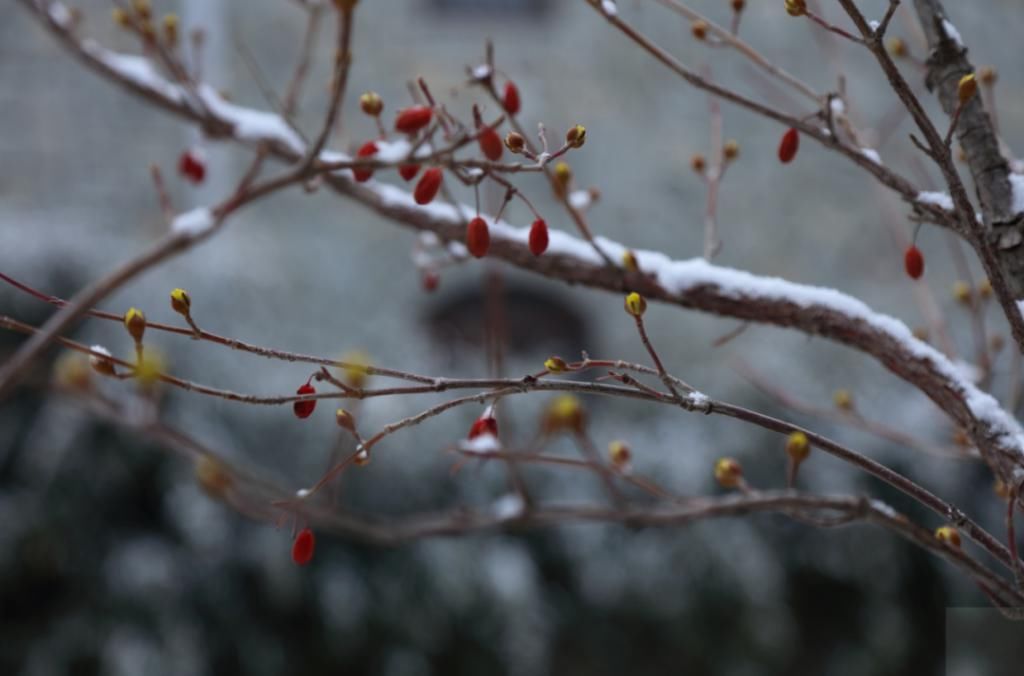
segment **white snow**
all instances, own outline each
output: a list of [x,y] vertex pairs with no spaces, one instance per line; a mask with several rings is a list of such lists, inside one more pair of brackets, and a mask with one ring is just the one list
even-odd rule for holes
[[504,520],[515,519],[522,515],[525,509],[525,504],[522,498],[516,493],[504,495],[496,500],[492,505],[493,514],[499,519]]
[[235,136],[242,140],[254,142],[278,141],[297,154],[303,154],[306,145],[296,132],[279,115],[247,108],[228,102],[215,90],[209,84],[199,84],[198,91],[204,103],[215,116],[233,125]]
[[954,25],[947,19],[943,17],[942,23],[942,27],[947,37],[959,46],[964,48],[964,44],[961,35]]
[[969,362],[962,360],[957,360],[953,363],[958,370],[962,378],[972,383],[977,384],[981,382],[984,374],[981,368]]
[[184,234],[192,238],[200,237],[214,226],[215,222],[213,215],[208,208],[201,207],[178,215],[171,223],[171,232]]
[[501,450],[501,445],[499,440],[493,435],[484,433],[472,439],[462,440],[459,445],[460,449],[466,451],[483,454],[490,453]]
[[472,69],[472,77],[479,80],[484,80],[492,75],[492,68],[487,64],[479,64]]
[[933,191],[922,191],[916,196],[917,201],[926,204],[937,206],[943,209],[952,211],[954,207],[953,201],[949,193]]
[[602,0],[601,7],[603,12],[608,16],[612,17],[617,15],[617,8],[616,3],[612,0]]
[[881,24],[879,21],[875,20],[870,20],[868,23],[870,28],[872,32],[877,32]]
[[592,202],[592,196],[588,190],[575,190],[570,193],[568,197],[569,204],[576,210],[580,210],[588,208]]
[[62,28],[67,28],[70,26],[72,19],[72,14],[65,4],[59,2],[54,2],[49,7],[49,15],[52,21]]
[[839,116],[845,114],[846,110],[844,101],[837,96],[831,99],[830,104],[830,109],[833,115]]
[[91,39],[82,40],[81,46],[84,52],[96,59],[122,79],[126,80],[143,89],[148,90],[176,104],[180,104],[183,100],[183,94],[180,87],[170,82],[157,71],[150,60],[141,56],[126,54],[110,51]]
[[876,499],[871,499],[869,502],[872,508],[888,517],[893,519],[898,518],[899,515],[896,510],[886,503]]
[[876,164],[881,165],[881,159],[878,153],[875,149],[867,148],[861,148],[860,151],[862,155],[863,155]]
[[1010,173],[1009,178],[1011,186],[1013,199],[1011,207],[1014,213],[1019,213],[1024,212],[1024,176],[1017,173]]
[[90,346],[89,350],[96,356],[111,357],[112,355],[110,351],[102,345],[97,344]]

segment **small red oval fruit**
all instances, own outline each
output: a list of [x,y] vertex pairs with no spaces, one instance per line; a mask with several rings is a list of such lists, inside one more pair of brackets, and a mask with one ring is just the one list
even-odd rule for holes
[[922,276],[924,269],[924,258],[922,252],[917,247],[912,245],[906,249],[904,257],[905,270],[909,277],[913,279],[918,279]]
[[520,111],[521,103],[518,89],[513,82],[508,81],[505,86],[503,101],[503,105],[506,111],[511,115],[516,115]]
[[499,134],[491,127],[485,127],[480,133],[478,137],[478,141],[482,152],[487,159],[495,162],[501,159],[503,152],[504,144]]
[[437,272],[431,270],[424,273],[422,277],[422,285],[424,290],[429,293],[434,291],[439,287],[440,277]]
[[799,146],[799,134],[797,128],[790,128],[783,134],[778,151],[779,160],[783,163],[788,163],[792,161],[797,153]]
[[426,170],[416,185],[414,192],[414,198],[417,204],[424,205],[430,203],[438,193],[442,180],[442,170],[437,167],[433,167]]
[[545,252],[549,243],[548,229],[546,223],[543,219],[536,219],[530,228],[528,240],[530,250],[535,256],[539,256]]
[[409,181],[417,175],[420,169],[420,165],[416,164],[405,164],[399,166],[398,171],[400,175],[405,181]]
[[307,564],[312,560],[315,549],[315,536],[310,528],[305,528],[299,532],[294,541],[291,554],[293,562],[299,566],[303,566]]
[[180,156],[178,169],[180,174],[186,178],[194,184],[202,183],[205,177],[206,168],[205,163],[199,155],[192,151],[186,151]]
[[[375,155],[379,151],[376,143],[372,141],[368,141],[364,145],[360,147],[356,154],[356,158],[363,158]],[[371,168],[362,168],[352,169],[356,182],[364,182],[370,179],[375,171]]]
[[486,255],[490,243],[489,228],[483,218],[477,216],[470,221],[467,227],[466,244],[468,250],[474,257],[481,258]]
[[472,425],[467,438],[471,440],[483,435],[489,435],[497,437],[498,433],[498,428],[496,419],[491,416],[478,418]]
[[408,134],[413,134],[429,124],[433,115],[433,109],[427,106],[414,106],[409,108],[399,111],[395,123],[395,129],[400,132]]
[[[293,407],[294,413],[297,418],[304,419],[309,417],[314,411],[316,404],[316,400],[304,400],[294,402]],[[308,383],[301,386],[297,389],[296,394],[301,395],[305,395],[316,394],[316,389]]]

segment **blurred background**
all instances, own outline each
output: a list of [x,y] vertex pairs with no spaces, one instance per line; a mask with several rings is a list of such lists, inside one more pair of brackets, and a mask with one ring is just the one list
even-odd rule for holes
[[[867,525],[821,531],[770,516],[664,530],[591,525],[430,539],[387,549],[321,533],[315,562],[302,570],[291,563],[289,529],[249,521],[202,493],[187,463],[47,392],[50,363],[39,363],[30,383],[0,406],[0,671],[5,674],[526,674],[943,674],[946,608],[985,604],[971,584],[937,560]],[[186,287],[203,328],[266,346],[332,357],[361,349],[373,363],[427,374],[486,375],[482,325],[488,278],[500,278],[507,332],[506,374],[534,372],[550,354],[647,360],[618,296],[564,286],[485,260],[445,269],[435,293],[425,293],[412,258],[416,235],[330,193],[292,190],[243,211],[213,240],[148,272],[102,304],[115,313],[137,305],[153,320],[175,322],[166,293]],[[336,148],[349,151],[376,133],[355,104],[359,91],[377,90],[390,113],[408,102],[407,82],[419,75],[465,119],[481,92],[465,88],[466,68],[482,61],[486,39],[494,40],[498,68],[519,85],[527,129],[542,121],[557,139],[573,123],[587,125],[587,145],[570,156],[577,186],[601,191],[588,219],[596,233],[682,259],[701,255],[705,188],[689,166],[692,153],[709,153],[709,100],[658,65],[578,0],[366,0],[358,4],[349,95]],[[0,271],[63,298],[144,247],[165,229],[147,167],[161,166],[176,210],[211,204],[225,197],[250,159],[247,150],[198,138],[197,131],[84,70],[17,4],[0,24]],[[901,204],[847,161],[807,141],[792,166],[777,163],[778,125],[725,105],[724,130],[742,149],[724,181],[718,214],[724,246],[716,263],[846,291],[916,327],[933,311],[943,316],[958,354],[971,361],[977,348],[967,310],[952,297],[953,281],[965,278],[947,233],[925,226],[917,239],[928,260],[926,284],[912,285],[902,272],[902,251],[913,229]],[[928,400],[860,354],[798,334],[754,325],[720,348],[713,341],[738,327],[733,321],[653,305],[647,327],[669,369],[709,395],[802,422],[908,474],[998,531],[1004,506],[992,493],[989,471],[954,446],[955,431]],[[590,435],[601,448],[614,438],[631,443],[636,471],[685,496],[716,492],[710,469],[723,454],[741,459],[753,485],[776,488],[785,482],[781,439],[733,421],[682,415],[625,401],[586,400]],[[927,189],[938,186],[906,138],[912,127],[870,57],[785,14],[781,1],[749,1],[740,32],[755,47],[823,93],[845,79],[850,115],[882,159]],[[481,412],[470,405],[390,438],[366,468],[344,474],[338,489],[339,510],[393,516],[463,504],[484,508],[508,492],[501,467],[468,468],[453,476],[448,448]],[[203,77],[240,104],[267,109],[258,78],[283,91],[298,56],[306,15],[298,3],[281,0],[155,0],[154,11],[179,13],[183,31],[204,27]],[[331,405],[298,422],[288,406],[258,408],[169,390],[161,416],[237,463],[273,473],[285,486],[307,486],[322,472],[338,439]],[[1011,45],[1024,31],[1024,11],[1015,0],[945,4],[977,63],[997,66],[1000,132],[1012,148],[1024,132],[1024,78]],[[814,112],[732,53],[693,41],[687,22],[652,0],[619,0],[620,14],[693,68],[708,66],[714,79],[792,112]],[[146,336],[178,375],[223,388],[268,395],[293,392],[312,372],[307,366],[269,361],[166,334]],[[940,522],[837,461],[816,453],[800,471],[803,487],[823,492],[869,492],[933,527]],[[852,426],[795,411],[751,382],[750,373],[796,399],[829,410],[835,390],[851,391],[858,415],[912,435],[926,451],[890,442]],[[297,121],[311,133],[323,119],[334,33],[326,21]],[[526,474],[537,496],[602,502],[601,484],[576,472],[546,469]],[[549,400],[533,395],[506,400],[501,421],[505,444],[528,443]],[[79,0],[84,33],[117,50],[138,53],[137,40],[114,26],[105,0]],[[360,429],[374,430],[440,399],[376,398],[359,408]],[[130,359],[131,340],[117,324],[93,321],[77,326],[72,337]],[[0,313],[40,325],[51,309],[7,286],[0,287]],[[516,179],[553,228],[573,229],[540,178]],[[175,175],[179,153],[198,144],[208,156],[207,181],[195,188]],[[949,674],[987,674],[998,651],[967,648]],[[919,60],[925,55],[906,7],[892,27]],[[690,5],[723,25],[731,19],[728,0],[694,0]],[[1008,396],[1010,355],[996,354],[993,394]],[[1006,331],[992,308],[980,311],[990,337]],[[864,13],[880,19],[887,2],[864,0]],[[822,15],[846,26],[835,3],[820,3]],[[505,217],[525,225],[531,216],[516,203]],[[23,338],[2,333],[0,359]],[[481,204],[493,212],[502,194],[484,192]],[[920,93],[935,118],[945,120],[921,85]],[[920,70],[905,60],[905,73],[920,86]],[[552,451],[572,455],[572,444],[559,440]]]

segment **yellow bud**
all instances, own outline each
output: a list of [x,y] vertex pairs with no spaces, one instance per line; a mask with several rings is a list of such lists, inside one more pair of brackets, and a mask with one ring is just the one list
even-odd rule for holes
[[787,438],[785,445],[785,450],[788,456],[795,462],[801,462],[809,456],[810,450],[810,443],[805,433],[801,431],[793,431]]
[[214,498],[222,498],[231,486],[232,478],[226,467],[218,459],[208,455],[201,455],[194,463],[194,474],[197,482],[206,494]]
[[707,22],[698,19],[691,24],[691,32],[694,38],[698,40],[705,40],[707,36],[708,26]]
[[128,28],[131,24],[131,20],[127,12],[120,8],[113,8],[111,16],[115,24],[123,28]]
[[141,18],[146,19],[150,17],[152,12],[149,0],[132,0],[132,6],[134,10]]
[[972,73],[964,76],[958,81],[958,99],[961,105],[969,101],[975,94],[977,90],[977,82],[974,74]]
[[632,455],[631,450],[626,442],[619,440],[615,440],[609,443],[608,451],[611,462],[617,467],[621,469],[625,467],[630,463]]
[[961,546],[961,537],[957,530],[951,526],[943,526],[935,529],[935,536],[937,539],[950,546],[959,549]]
[[628,314],[638,318],[642,317],[646,310],[647,305],[645,300],[639,293],[633,292],[626,296],[624,305]]
[[383,102],[381,97],[375,92],[371,91],[367,91],[360,96],[359,101],[361,109],[365,114],[375,117],[380,115],[383,109]]
[[525,147],[525,140],[523,136],[516,132],[512,131],[507,134],[504,139],[504,144],[508,150],[514,154],[518,154],[522,153]]
[[907,47],[905,42],[901,38],[893,37],[888,42],[887,48],[890,54],[894,57],[901,58],[907,56]]
[[152,349],[147,349],[144,354],[141,361],[137,365],[135,371],[135,376],[140,385],[144,387],[149,387],[158,382],[163,373],[165,364],[161,355]]
[[721,458],[716,463],[714,469],[714,476],[719,485],[725,488],[735,488],[741,485],[743,478],[743,472],[740,463],[734,459],[730,458]]
[[807,13],[806,0],[785,0],[785,9],[789,15],[796,17],[804,15]]
[[553,373],[560,373],[568,370],[568,365],[561,357],[553,356],[545,360],[544,364],[546,371]]
[[971,288],[969,284],[962,280],[957,280],[953,286],[952,292],[954,299],[958,302],[965,304],[970,304],[971,298]]
[[834,391],[833,398],[834,405],[841,410],[852,410],[854,406],[854,403],[852,395],[849,391],[850,390],[842,389]]
[[982,299],[986,299],[990,298],[993,294],[993,288],[991,283],[989,279],[985,277],[980,283],[978,287],[978,293]]
[[569,129],[566,135],[566,142],[570,147],[578,149],[584,145],[586,137],[586,130],[584,126],[577,124]]
[[141,342],[146,328],[146,319],[144,314],[136,308],[132,307],[125,314],[123,318],[124,324],[128,332],[137,343]]
[[186,317],[190,315],[191,300],[189,295],[184,289],[178,288],[174,288],[170,294],[172,310]]
[[698,174],[702,175],[706,169],[706,160],[704,155],[700,153],[696,153],[691,156],[690,163],[691,169]]
[[162,25],[165,39],[168,44],[173,46],[177,43],[179,22],[177,15],[173,14],[166,14],[162,20]]
[[573,174],[570,165],[562,160],[556,163],[554,170],[554,177],[563,185],[568,185],[572,178]]
[[355,420],[352,414],[344,409],[340,408],[336,410],[336,422],[338,426],[350,432],[355,433]]
[[87,390],[91,385],[91,373],[88,362],[82,354],[72,351],[68,351],[61,354],[54,364],[53,375],[55,382],[60,386],[74,389]]
[[140,23],[140,27],[139,29],[144,39],[148,42],[155,42],[156,38],[156,30],[152,21],[148,19],[143,19]]
[[543,421],[543,429],[548,433],[563,431],[581,432],[584,426],[585,418],[584,411],[578,398],[570,394],[562,394],[552,399],[546,410]]
[[638,263],[635,253],[631,250],[626,249],[622,255],[622,264],[624,269],[630,272],[635,272],[639,270]]
[[368,369],[371,365],[369,355],[362,351],[349,351],[343,355],[341,361],[347,365],[342,368],[342,373],[347,384],[352,387],[357,389],[362,387],[365,383],[368,375]]
[[740,147],[738,142],[734,139],[730,139],[723,145],[723,154],[726,161],[731,161],[736,159],[739,155]]

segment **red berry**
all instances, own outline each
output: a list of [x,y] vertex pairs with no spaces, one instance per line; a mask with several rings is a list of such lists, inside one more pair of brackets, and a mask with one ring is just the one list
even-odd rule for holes
[[505,86],[503,101],[503,105],[506,111],[511,115],[516,115],[520,111],[521,105],[519,93],[516,86],[513,82],[508,81]]
[[313,558],[315,547],[315,536],[310,528],[305,528],[299,532],[294,541],[292,549],[292,558],[294,563],[299,566],[303,566],[309,563]]
[[496,419],[491,416],[478,418],[471,427],[468,437],[471,440],[483,435],[489,435],[497,437],[498,433],[498,428]]
[[431,270],[424,273],[422,277],[422,283],[423,289],[427,292],[432,292],[436,290],[440,281],[440,277],[438,273]]
[[912,245],[906,249],[904,257],[905,269],[909,277],[913,279],[918,279],[922,276],[924,269],[924,258],[922,252],[915,246]]
[[179,173],[193,183],[198,184],[204,180],[206,168],[205,163],[199,154],[193,151],[186,151],[180,156],[179,163]]
[[495,162],[501,159],[503,152],[503,141],[497,132],[491,127],[485,127],[480,133],[478,137],[479,145],[484,156],[490,160]]
[[467,227],[466,245],[470,253],[475,257],[480,258],[486,255],[490,242],[489,229],[485,221],[481,217],[477,216],[470,221]]
[[433,115],[433,109],[427,106],[415,106],[399,111],[396,118],[395,125],[395,129],[400,132],[408,134],[414,134],[421,129],[429,124]]
[[424,205],[430,203],[438,193],[443,178],[441,169],[437,167],[433,167],[426,170],[418,182],[414,191],[414,198],[417,204]]
[[797,128],[791,128],[786,131],[782,137],[778,151],[779,160],[783,163],[789,163],[794,159],[799,147],[799,134]]
[[[293,407],[294,413],[297,418],[304,419],[309,417],[314,411],[316,404],[316,400],[304,400],[294,402]],[[301,386],[297,389],[296,394],[301,395],[308,395],[316,393],[315,388],[308,383]]]
[[536,256],[539,256],[545,252],[549,243],[548,227],[543,219],[536,219],[533,223],[530,229],[528,238],[530,251]]
[[420,169],[420,165],[416,164],[405,164],[399,166],[398,171],[400,175],[405,181],[409,181],[417,175]]
[[[356,154],[356,158],[363,158],[375,155],[379,151],[376,143],[372,141],[368,141],[364,145],[360,147]],[[352,169],[356,182],[364,182],[370,179],[375,171],[371,168],[365,167],[363,168],[358,168]]]

